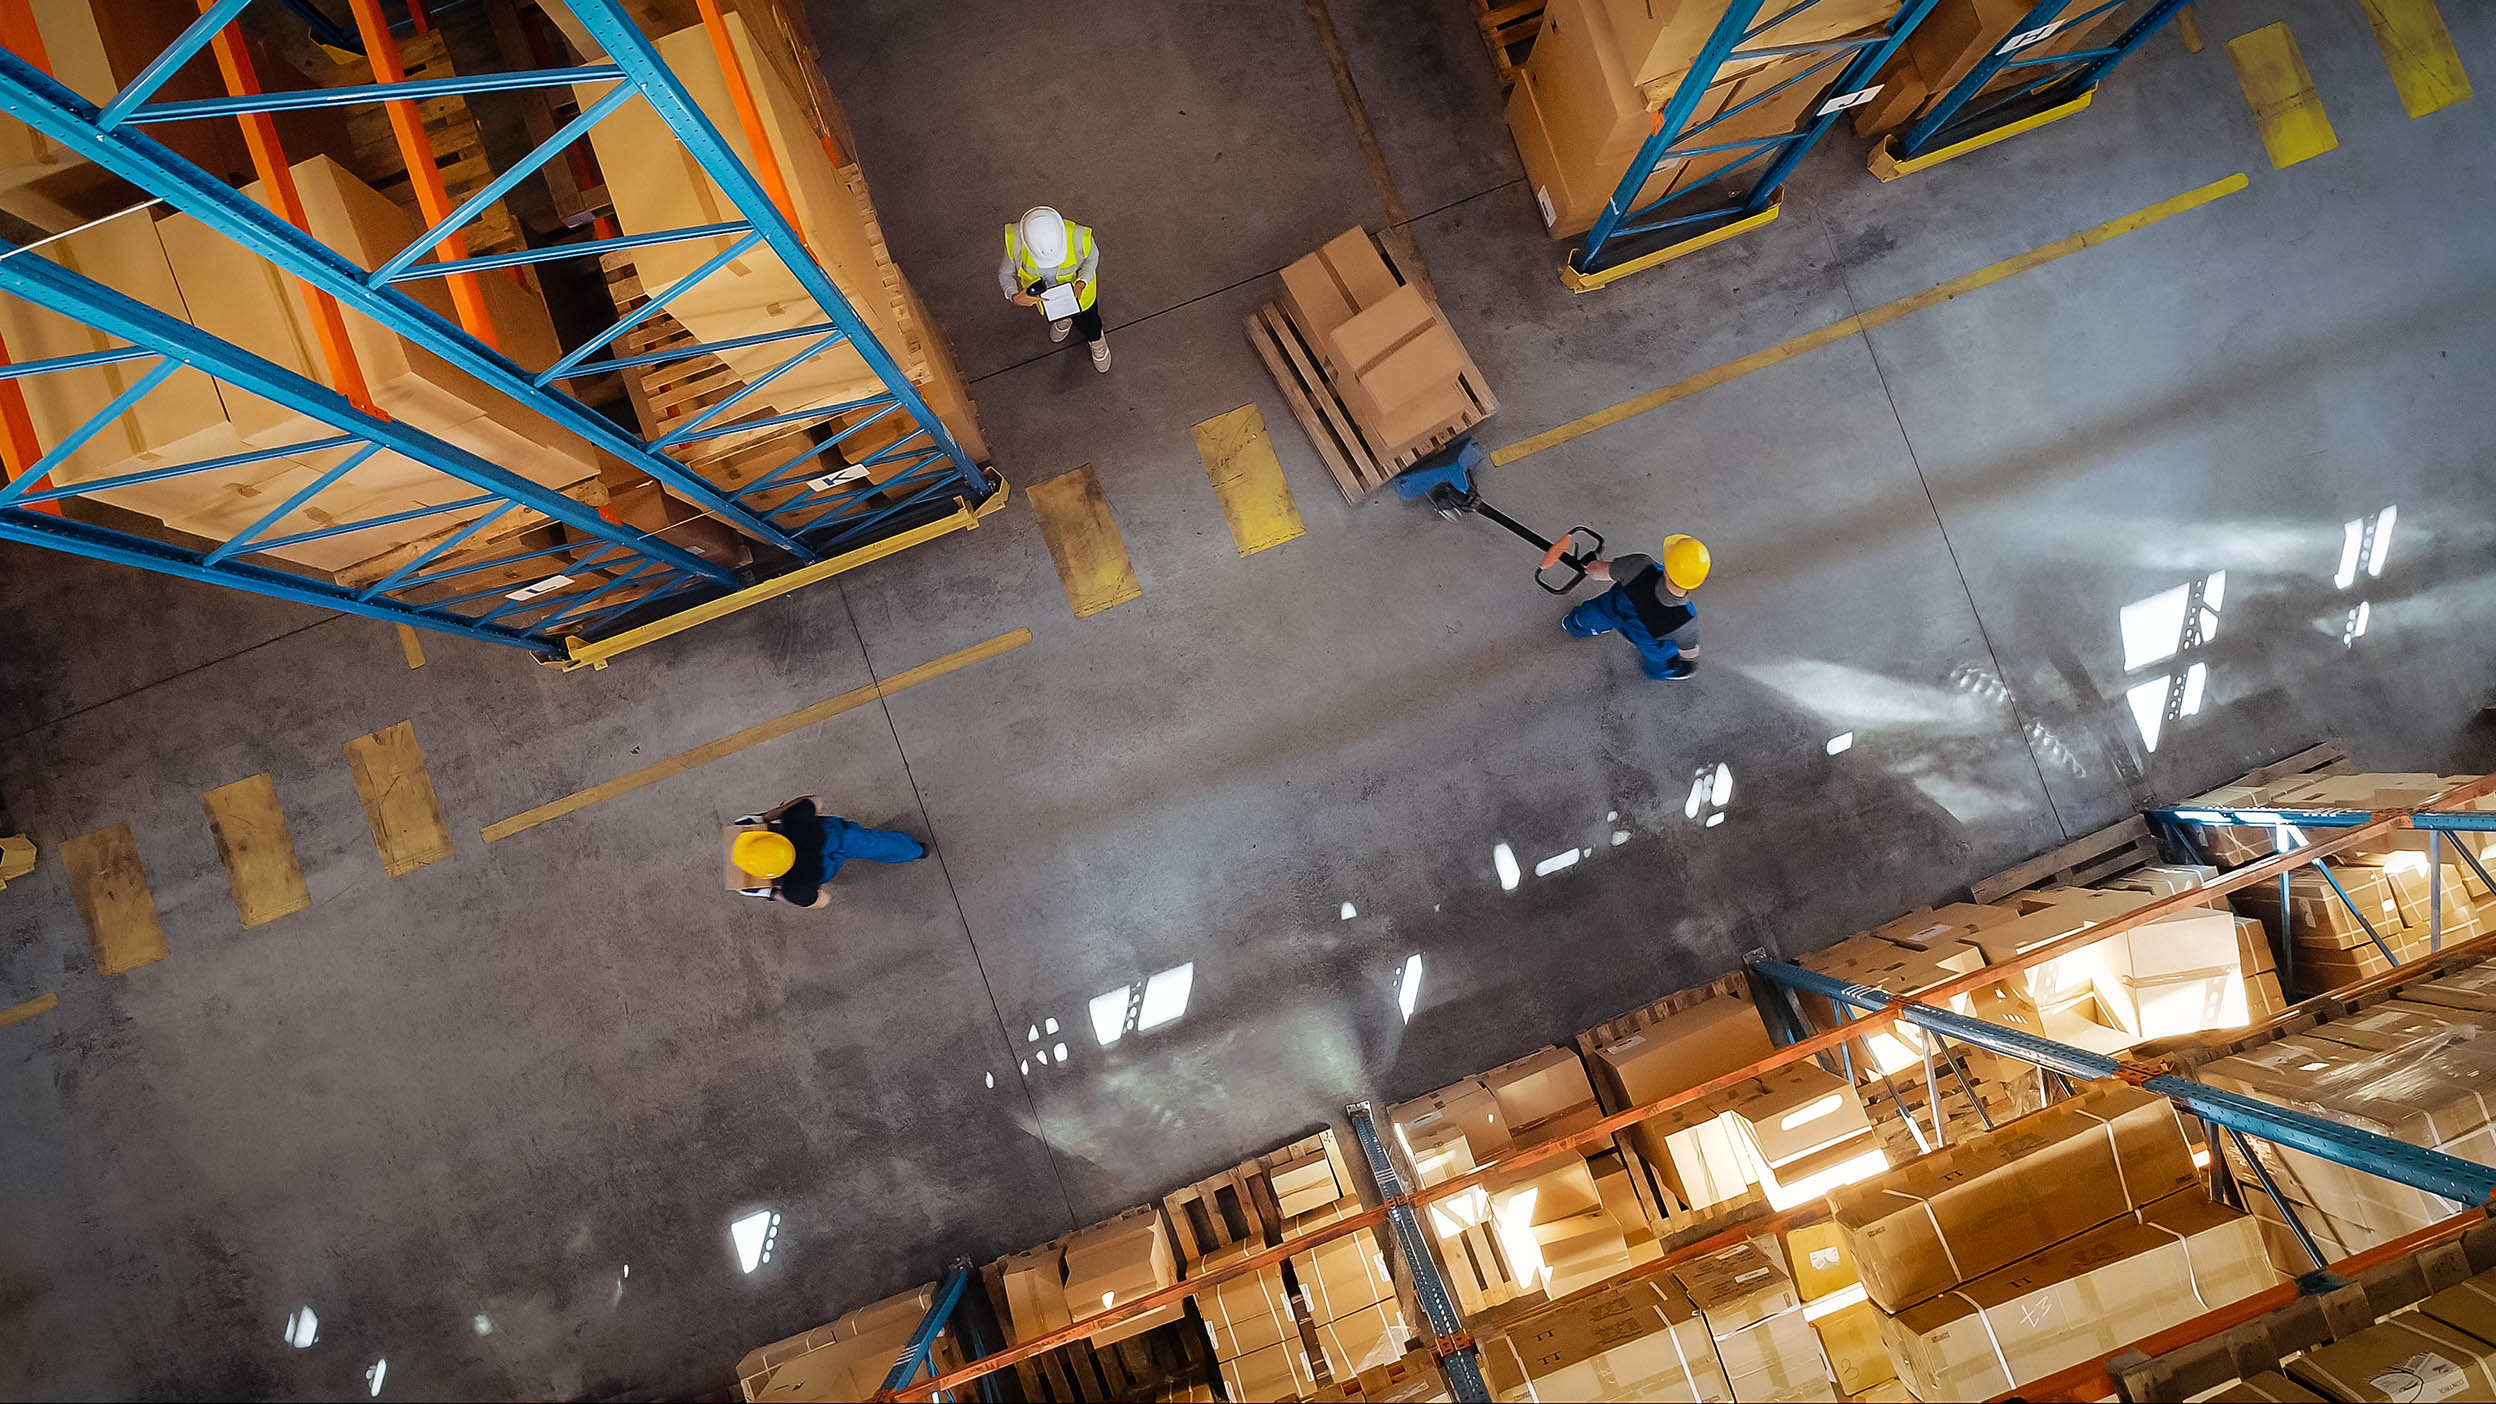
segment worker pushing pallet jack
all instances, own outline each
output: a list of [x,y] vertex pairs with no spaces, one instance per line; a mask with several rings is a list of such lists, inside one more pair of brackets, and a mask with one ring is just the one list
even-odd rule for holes
[[1698,649],[1692,593],[1709,575],[1711,560],[1706,545],[1685,534],[1667,536],[1659,558],[1633,553],[1606,560],[1602,535],[1584,524],[1572,527],[1555,540],[1548,539],[1481,498],[1472,481],[1473,471],[1488,464],[1487,455],[1467,436],[1460,436],[1391,480],[1400,498],[1427,502],[1449,520],[1465,515],[1482,516],[1544,551],[1534,579],[1547,592],[1565,595],[1587,580],[1611,585],[1604,594],[1578,604],[1563,617],[1562,626],[1573,637],[1590,638],[1617,631],[1638,651],[1644,676],[1661,682],[1691,677]]

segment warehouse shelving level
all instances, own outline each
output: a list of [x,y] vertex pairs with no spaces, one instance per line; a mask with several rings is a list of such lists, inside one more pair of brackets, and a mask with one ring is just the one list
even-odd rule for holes
[[[1944,1051],[1951,1040],[2020,1060],[2064,1081],[2120,1081],[2164,1097],[2203,1126],[2212,1156],[2224,1165],[2222,1142],[2244,1153],[2248,1137],[2283,1145],[2459,1203],[2465,1209],[2445,1221],[2333,1263],[2313,1248],[2315,1272],[2135,1344],[2135,1350],[2174,1351],[2315,1294],[2341,1289],[2361,1273],[2487,1224],[2496,1192],[2496,1168],[2408,1144],[2356,1127],[2197,1082],[2156,1059],[2094,1053],[1950,1010],[1950,999],[2230,893],[2279,880],[2362,844],[2409,830],[2432,835],[2496,831],[2496,811],[2454,808],[2496,793],[2496,774],[2439,794],[2426,806],[2382,811],[2179,807],[2151,812],[2149,818],[2173,837],[2177,826],[2260,828],[2281,836],[2287,850],[1961,976],[1901,997],[1763,957],[1750,966],[1755,986],[1795,1019],[1774,1055],[1684,1091],[1604,1117],[1574,1133],[1517,1147],[1464,1174],[1409,1191],[1363,1103],[1347,1112],[1378,1189],[1379,1204],[1162,1288],[935,1376],[928,1373],[926,1349],[961,1298],[951,1279],[877,1399],[953,1398],[964,1388],[986,1389],[993,1373],[1337,1240],[1384,1226],[1426,1324],[1425,1343],[1455,1400],[1487,1400],[1473,1335],[1459,1316],[1416,1218],[1417,1212],[1554,1157],[1601,1147],[1622,1131],[1802,1060],[1841,1057],[1856,1040],[1902,1021],[1933,1034]],[[1827,1219],[1827,1201],[1815,1200],[1776,1212],[1738,1218],[1607,1280],[1575,1291],[1558,1304],[1591,1298],[1616,1284],[1655,1275],[1757,1236]],[[2371,997],[2450,964],[2496,956],[2496,933],[2441,949],[2440,914],[2433,956],[2315,997],[2241,1032],[2232,1046],[2247,1046],[2292,1025],[2301,1010]],[[2114,1356],[2021,1387],[2023,1397],[2093,1399],[2115,1392]],[[1811,1029],[1790,996],[1803,991],[1855,1012],[1829,1028]],[[2292,1226],[2296,1212],[2282,1196],[2276,1206]],[[2478,858],[2453,845],[2485,880]]]
[[[252,0],[203,0],[201,16],[107,101],[90,101],[51,75],[40,34],[21,0],[0,12],[0,107],[43,140],[133,186],[147,202],[116,217],[144,222],[161,203],[300,283],[327,375],[304,375],[54,261],[44,240],[0,247],[0,291],[81,325],[111,344],[72,355],[0,361],[0,538],[522,649],[550,661],[602,664],[622,647],[964,526],[1003,502],[1004,482],[982,467],[800,235],[791,195],[718,3],[699,4],[733,101],[750,166],[617,0],[560,0],[562,13],[604,54],[575,66],[409,79],[379,0],[352,0],[357,37],[376,82],[265,92],[239,19]],[[346,319],[381,327],[491,391],[489,410],[543,425],[735,531],[733,552],[688,549],[675,519],[647,531],[597,510],[602,491],[552,486],[377,408]],[[472,254],[464,233],[521,183],[556,161],[576,175],[592,128],[632,110],[654,115],[725,200],[727,219],[623,234],[602,218],[589,238]],[[371,267],[313,236],[275,117],[375,105],[388,114],[423,219],[423,233]],[[525,366],[497,346],[486,282],[530,277],[539,265],[679,246],[720,251],[543,366]],[[73,481],[67,466],[116,420],[179,377],[205,374],[221,393],[275,406],[311,428],[276,442]],[[581,111],[456,203],[444,188],[419,104],[513,92],[577,94]],[[807,324],[623,355],[617,343],[742,261],[777,260],[821,317]],[[578,398],[583,382],[764,347],[778,360],[688,418],[636,432]],[[106,499],[180,479],[315,464],[221,538],[140,527]],[[86,422],[41,442],[27,409],[45,379],[106,368],[136,377]],[[267,206],[154,139],[181,124],[240,123]],[[434,528],[363,575],[297,568],[293,559],[323,543],[406,539],[419,526]],[[446,480],[379,513],[344,505],[378,470],[413,464]],[[703,476],[686,456],[732,439],[772,465],[726,483]],[[168,79],[213,56],[226,96],[156,101]],[[834,356],[854,356],[867,372],[855,393],[812,394]],[[429,279],[444,284],[453,317],[409,295]],[[872,451],[842,454],[858,434]]]

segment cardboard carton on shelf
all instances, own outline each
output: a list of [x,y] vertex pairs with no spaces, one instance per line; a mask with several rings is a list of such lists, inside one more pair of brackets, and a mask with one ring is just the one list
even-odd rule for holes
[[1920,1398],[1988,1398],[2202,1314],[2211,1303],[2239,1300],[2276,1282],[2254,1219],[2186,1190],[1886,1317],[1882,1328],[1900,1376]]
[[[1651,95],[1686,73],[1726,11],[1723,5],[1687,0],[1605,0],[1603,6],[1612,34],[1635,83],[1645,87]],[[1783,6],[1761,11],[1764,18],[1783,10],[1800,12],[1738,45],[1745,50],[1824,43],[1888,21],[1899,7],[1895,0],[1824,0],[1810,7]],[[1732,77],[1747,61],[1733,60],[1721,71]]]
[[1837,1401],[1840,1397],[1817,1332],[1800,1308],[1783,1311],[1757,1324],[1715,1337],[1715,1346],[1733,1398],[1740,1401],[1775,1401],[1779,1404],[1797,1404],[1801,1401]]
[[[1159,1211],[1146,1205],[1070,1235],[1065,1244],[1065,1295],[1077,1321],[1178,1282],[1178,1268]],[[1184,1305],[1176,1302],[1097,1332],[1092,1339],[1099,1345],[1125,1339],[1180,1318]]]
[[1793,1284],[1773,1260],[1752,1243],[1743,1242],[1672,1268],[1671,1275],[1704,1315],[1711,1332],[1719,1338],[1800,1306]]
[[1556,1297],[1629,1266],[1626,1236],[1606,1208],[1589,1163],[1573,1154],[1529,1168],[1531,1176],[1492,1193],[1491,1210],[1505,1258],[1522,1289],[1543,1290]]
[[1596,1046],[1586,1061],[1608,1110],[1617,1111],[1652,1102],[1706,1082],[1771,1056],[1774,1050],[1756,1006],[1746,998],[1718,995],[1685,1009],[1666,1014],[1636,1032]]
[[1505,117],[1517,146],[1528,186],[1549,235],[1555,239],[1570,238],[1589,230],[1611,198],[1644,137],[1633,134],[1594,148],[1578,146],[1556,135],[1533,74],[1521,68],[1508,99]]
[[1952,90],[1990,52],[2012,34],[2031,9],[2031,0],[1940,0],[1904,41],[1904,49],[1913,56],[1915,67],[1933,93],[1942,95]]
[[1973,1139],[1831,1192],[1832,1215],[1871,1300],[1893,1313],[2199,1181],[2177,1114],[2165,1099],[2127,1087],[2098,1087]]
[[1514,1141],[1522,1146],[1567,1135],[1602,1119],[1585,1065],[1573,1050],[1556,1046],[1543,1049],[1479,1075],[1499,1106]]
[[1536,1398],[1605,1404],[1615,1400],[1725,1401],[1731,1396],[1702,1316],[1678,1286],[1647,1278],[1610,1287],[1583,1301],[1553,1306],[1528,1316],[1482,1344],[1485,1380],[1498,1400]]
[[1000,1265],[1000,1283],[1005,1300],[1006,1327],[1012,1339],[1034,1338],[1071,1324],[1072,1317],[1066,1294],[1063,1246],[1051,1244],[1006,1257]]
[[2210,1404],[2327,1404],[2325,1398],[2277,1371],[2263,1371],[2239,1380],[2218,1392],[2201,1397]]
[[2310,1349],[2283,1366],[2289,1376],[2337,1401],[2392,1401],[2496,1398],[2496,1347],[2434,1318],[2415,1311],[2401,1313],[2332,1343]]
[[[1738,76],[1722,76],[1707,89],[1684,132],[1713,120],[1703,133],[1675,144],[1723,145],[1781,137],[1796,132],[1822,100],[1835,74],[1825,67],[1812,74],[1813,65],[1825,62],[1825,53],[1807,53],[1774,60]],[[1735,170],[1753,182],[1774,156],[1755,147],[1678,158],[1673,169],[1657,171],[1661,186],[1641,196],[1645,200],[1683,191]],[[1703,197],[1693,196],[1684,201],[1692,214],[1705,207]],[[1821,0],[1820,8],[1830,8],[1834,0]]]
[[[1297,1338],[1297,1330],[1280,1266],[1271,1266],[1213,1285],[1195,1297],[1212,1342],[1216,1361],[1233,1359]],[[1232,1250],[1208,1256],[1203,1266],[1209,1271],[1250,1255],[1251,1249],[1244,1244]]]
[[1332,1379],[1339,1381],[1350,1379],[1365,1371],[1390,1365],[1402,1359],[1411,1344],[1411,1333],[1404,1319],[1400,1304],[1391,1298],[1329,1321],[1318,1328],[1321,1350]]
[[1735,1101],[1729,1111],[1761,1163],[1773,1167],[1788,1164],[1816,1151],[1861,1137],[1872,1129],[1854,1085],[1808,1060],[1780,1067],[1758,1077]]
[[1786,1230],[1780,1237],[1788,1272],[1802,1301],[1809,1304],[1859,1284],[1860,1280],[1837,1225],[1825,1221]]
[[1234,1401],[1297,1401],[1316,1387],[1315,1373],[1297,1337],[1218,1363],[1228,1398]]
[[1319,1245],[1291,1260],[1313,1322],[1323,1324],[1393,1298],[1394,1290],[1378,1240],[1372,1232],[1364,1230]]
[[[892,1364],[934,1302],[935,1285],[931,1283],[849,1312],[832,1323],[749,1353],[737,1369],[743,1396],[750,1401],[796,1401],[865,1397],[880,1387]],[[940,1334],[930,1346],[930,1361],[940,1373],[959,1367],[964,1361],[949,1336]]]
[[1534,81],[1553,140],[1578,151],[1604,151],[1642,140],[1651,124],[1648,104],[1616,38],[1602,0],[1558,0],[1546,6],[1544,22],[1522,72]]
[[[1470,1157],[1463,1170],[1488,1161],[1508,1149],[1513,1141],[1496,1099],[1477,1079],[1467,1079],[1428,1095],[1388,1108],[1388,1122],[1418,1160],[1424,1147],[1444,1144],[1450,1136],[1462,1138]],[[1425,1179],[1424,1186],[1437,1182]]]
[[1808,1318],[1820,1341],[1840,1393],[1856,1396],[1896,1379],[1896,1371],[1880,1332],[1881,1313],[1867,1301],[1857,1301],[1836,1310]]

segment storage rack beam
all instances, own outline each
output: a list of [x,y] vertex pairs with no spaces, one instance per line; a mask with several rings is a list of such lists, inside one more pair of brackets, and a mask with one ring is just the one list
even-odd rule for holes
[[[571,67],[407,80],[377,7],[358,4],[359,34],[381,81],[313,92],[262,93],[232,24],[251,0],[214,0],[191,26],[103,106],[86,101],[19,54],[0,52],[0,110],[314,288],[333,388],[360,410],[367,395],[337,314],[340,307],[368,318],[590,445],[653,477],[678,497],[805,566],[909,530],[949,496],[978,509],[1001,485],[976,464],[804,243],[768,143],[751,131],[761,178],[741,161],[617,0],[561,0],[605,51],[600,61]],[[176,121],[242,121],[261,175],[298,216],[269,113],[314,107],[385,106],[411,159],[422,131],[409,123],[417,101],[580,84],[613,86],[529,155],[454,206],[422,169],[416,191],[429,227],[408,247],[370,271],[153,140],[148,131]],[[533,375],[495,349],[472,280],[493,270],[706,237],[735,239],[777,258],[823,313],[820,325],[630,356],[598,356],[621,332],[612,330],[566,357],[558,373]],[[617,235],[501,254],[465,255],[462,230],[519,182],[565,154],[599,120],[630,101],[646,102],[735,208],[736,220],[695,228]],[[659,599],[723,593],[739,582],[732,572],[661,542],[649,544],[549,490],[478,481],[475,461],[441,453],[437,441],[421,435],[388,444],[389,451],[480,485],[504,508],[520,505],[665,564],[665,570],[610,557],[620,576],[587,601],[568,595],[508,615],[554,610],[525,630],[491,626],[437,609],[424,623],[543,653],[542,638],[556,623],[587,634],[649,612]],[[793,354],[696,422],[650,438],[623,428],[562,389],[562,382],[777,341],[791,342]],[[31,492],[74,445],[34,446],[11,413],[7,461],[27,500],[10,514],[10,536],[261,592],[306,599],[302,589],[271,587],[285,572],[234,569],[237,546],[178,559],[156,543],[41,530],[17,519],[82,491]],[[771,482],[788,500],[766,507],[751,500],[757,487],[719,488],[667,450],[727,434],[780,435],[805,446]],[[801,471],[861,425],[830,433],[820,422],[860,410],[908,414],[914,427],[868,462],[901,470],[876,483]],[[761,416],[740,402],[812,358],[854,353],[878,388],[836,404],[804,405],[807,395],[782,396]],[[159,104],[150,100],[166,77],[214,46],[230,97]],[[752,103],[716,6],[701,9],[741,116]],[[461,320],[440,317],[396,285],[420,277],[448,279]],[[15,377],[138,357],[112,350],[20,368],[0,392],[0,411],[16,404]],[[173,352],[166,368],[210,367],[197,335]],[[688,277],[619,322],[628,327],[692,285]],[[411,512],[360,523],[367,529],[428,515]],[[0,256],[0,263],[37,263],[33,255]],[[378,609],[372,591],[349,592]]]
[[[1595,223],[1563,269],[1564,282],[1581,293],[1774,217],[1774,203],[1785,178],[1845,111],[1877,93],[1876,76],[1938,0],[1906,0],[1876,37],[1832,39],[1808,44],[1747,47],[1748,42],[1810,9],[1818,0],[1733,0],[1670,98]],[[1820,54],[1808,67],[1754,97],[1694,125],[1698,104],[1730,62]],[[1726,142],[1708,140],[1709,130],[1796,85],[1823,84],[1803,126],[1779,136]],[[1747,154],[1703,181],[1642,204],[1642,190],[1664,163],[1737,151]],[[1714,195],[1729,178],[1757,166],[1745,192],[1727,201]],[[1693,200],[1681,213],[1666,215],[1667,208],[1696,193],[1716,201]],[[1764,8],[1770,17],[1755,24]]]
[[899,1398],[899,1392],[909,1387],[927,1365],[933,1344],[952,1319],[974,1277],[973,1266],[966,1257],[953,1260],[937,1290],[930,1308],[914,1332],[874,1398],[877,1402]]
[[[1915,993],[1915,1001],[1935,1005],[2223,895],[2282,878],[2313,860],[2409,829],[2477,825],[2477,820],[2443,810],[2496,792],[2496,775],[2488,775],[2432,797],[2437,809],[2397,808],[2373,812],[2302,848],[2235,869],[2194,888],[2160,897],[2108,921],[2040,944],[2008,959]],[[1564,1155],[1598,1150],[1624,1130],[1730,1090],[1780,1067],[1843,1050],[1851,1041],[1904,1019],[1904,1001],[1881,1004],[1832,1029],[1808,1033],[1757,1062],[1646,1104],[1609,1115],[1576,1132],[1508,1150],[1465,1173],[1407,1193],[1401,1205],[1416,1210],[1513,1177],[1520,1169]],[[1382,1205],[1345,1218],[988,1356],[911,1389],[912,1398],[956,1390],[985,1375],[1273,1265],[1316,1247],[1389,1222],[1389,1208]],[[1624,1273],[1613,1282],[1653,1275],[1756,1234],[1825,1218],[1825,1204],[1807,1204],[1762,1219],[1743,1222]],[[2414,976],[2406,969],[2368,978],[2335,993],[2352,997]],[[2496,933],[2474,939],[2447,956],[2496,955]],[[2456,1162],[2463,1176],[2496,1172],[2467,1162]],[[1573,1299],[1603,1291],[1609,1282],[1583,1288]],[[2487,1217],[2477,1210],[2454,1225]]]
[[[2108,44],[2040,57],[2021,57],[2068,28],[2087,23],[2121,6],[2128,0],[2038,0],[2002,42],[1914,122],[1874,149],[1874,170],[1887,161],[1899,175],[1907,163],[1932,164],[1991,141],[2081,107],[2103,77],[2174,17],[2189,0],[2159,0]],[[1986,92],[1998,76],[2008,73],[2024,79],[1998,92]]]
[[1415,1295],[1431,1335],[1431,1347],[1453,1398],[1460,1404],[1489,1404],[1491,1396],[1481,1371],[1478,1349],[1456,1310],[1394,1164],[1378,1133],[1369,1102],[1349,1105],[1346,1114],[1385,1207],[1391,1235],[1413,1283]]

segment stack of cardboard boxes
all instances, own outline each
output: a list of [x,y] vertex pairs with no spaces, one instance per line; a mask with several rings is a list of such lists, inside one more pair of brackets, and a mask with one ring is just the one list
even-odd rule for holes
[[2496,1398],[2496,1273],[2483,1273],[2432,1295],[2415,1307],[2292,1358],[2283,1367],[2287,1381],[2271,1374],[2270,1398],[2363,1401]]
[[[1626,176],[1631,160],[1677,92],[1727,7],[1722,0],[1559,0],[1548,6],[1541,31],[1510,95],[1506,113],[1544,222],[1554,237],[1571,237],[1589,228]],[[1714,124],[1682,144],[1717,146],[1764,140],[1794,132],[1825,97],[1839,70],[1823,51],[1730,61],[1722,66],[1695,100],[1682,131]],[[1743,43],[1745,49],[1792,48],[1856,36],[1887,22],[1899,7],[1894,0],[1824,0],[1810,7],[1788,6],[1786,19]],[[1672,161],[1655,170],[1628,209],[1704,182],[1757,152],[1747,148]],[[1744,168],[1755,174],[1766,157]]]
[[2275,1281],[2254,1220],[2206,1200],[2177,1114],[2163,1098],[2124,1086],[2102,1086],[1957,1146],[1937,1152],[1830,1195],[1835,1223],[1860,1276],[1901,1379],[1922,1399],[1987,1398],[2191,1317]]
[[[868,1398],[878,1389],[934,1302],[935,1284],[929,1284],[850,1312],[830,1324],[750,1352],[737,1367],[742,1397],[751,1404]],[[940,1333],[932,1342],[929,1360],[939,1374],[957,1368],[965,1362],[950,1333]]]
[[1794,1283],[1777,1261],[1755,1244],[1742,1243],[1672,1269],[1672,1275],[1699,1310],[1731,1398],[1740,1401],[1837,1400],[1830,1368]]
[[1594,1404],[1617,1400],[1722,1401],[1732,1397],[1702,1313],[1675,1281],[1649,1278],[1607,1287],[1590,1298],[1530,1315],[1480,1344],[1484,1375],[1495,1401],[1578,1401]]
[[[1302,343],[1313,353],[1325,384],[1341,402],[1374,465],[1383,465],[1433,445],[1481,418],[1486,411],[1477,371],[1437,306],[1418,285],[1403,280],[1365,230],[1354,227],[1283,269],[1281,306]],[[1357,497],[1378,483],[1343,484],[1348,497]]]
[[[2488,1094],[2496,1088],[2496,964],[2483,964],[2401,990],[2400,997],[2207,1065],[2196,1075],[2213,1086],[2286,1103],[2466,1159],[2496,1164],[2496,1127],[2491,1127]],[[2336,1259],[2457,1214],[2459,1205],[2295,1150],[2255,1143],[2275,1181],[2327,1255]],[[2246,1199],[2265,1224],[2275,1259],[2285,1271],[2303,1272],[2310,1266],[2265,1196],[2253,1186]]]
[[[1898,129],[1930,109],[1937,99],[1953,90],[1981,61],[2017,34],[2034,32],[2021,26],[2033,8],[2033,0],[1940,0],[1879,74],[1880,94],[1856,110],[1854,125],[1859,134],[1869,136]],[[2019,60],[2040,59],[2102,44],[2127,19],[2116,6],[2093,14],[2074,7],[2062,27],[2014,51]],[[2034,68],[2002,70],[1980,92],[1991,95],[2040,76]]]

